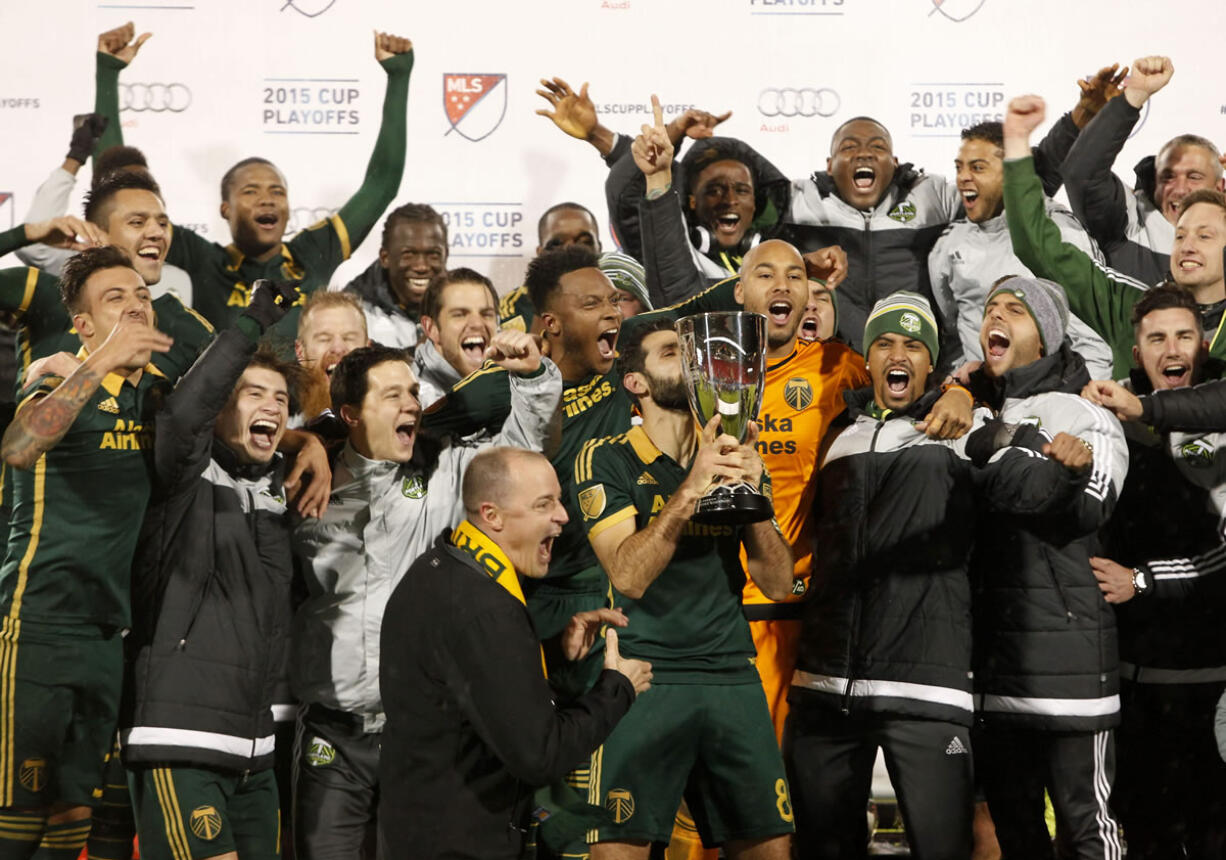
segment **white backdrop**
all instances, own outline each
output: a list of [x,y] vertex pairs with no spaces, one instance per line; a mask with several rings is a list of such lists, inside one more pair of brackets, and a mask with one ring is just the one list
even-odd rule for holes
[[[1106,64],[1153,52],[1171,55],[1177,71],[1171,85],[1155,99],[1117,165],[1131,185],[1131,165],[1176,132],[1194,131],[1226,145],[1226,84],[1221,65],[1223,0],[1184,0],[1168,3],[1104,0],[529,0],[140,0],[117,2],[0,0],[0,195],[0,230],[21,222],[33,191],[67,151],[72,115],[92,109],[95,34],[129,20],[154,35],[122,77],[124,139],[144,150],[163,188],[171,217],[225,243],[229,234],[217,211],[219,178],[230,164],[250,154],[271,158],[288,176],[294,227],[310,223],[343,203],[360,182],[376,134],[385,78],[373,57],[371,30],[377,28],[413,38],[417,56],[409,93],[407,166],[396,202],[425,201],[438,207],[451,222],[452,261],[490,272],[502,292],[514,286],[536,245],[535,222],[545,207],[568,198],[584,203],[604,221],[604,165],[589,145],[566,137],[534,110],[546,105],[534,92],[539,77],[559,75],[577,87],[586,80],[607,126],[632,131],[649,115],[648,95],[658,92],[670,116],[689,104],[734,115],[719,131],[749,141],[792,177],[823,167],[832,130],[851,115],[872,114],[892,129],[897,155],[934,173],[950,174],[960,128],[982,119],[998,118],[1008,96],[1032,90],[1048,98],[1051,119],[1076,102],[1076,79]],[[341,285],[375,258],[378,228],[333,277]],[[456,94],[486,93],[452,127],[444,102],[447,75]],[[809,90],[794,116],[769,115],[798,105],[775,90]]]

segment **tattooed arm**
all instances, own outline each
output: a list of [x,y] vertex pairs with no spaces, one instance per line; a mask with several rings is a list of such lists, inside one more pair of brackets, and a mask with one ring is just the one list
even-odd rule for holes
[[125,319],[115,326],[107,340],[59,385],[51,393],[36,392],[22,404],[0,442],[0,455],[6,464],[23,469],[31,468],[43,454],[57,445],[75,421],[81,410],[94,394],[105,376],[112,371],[128,373],[143,367],[152,351],[167,352],[173,340],[140,320]]
[[76,419],[80,411],[99,387],[103,374],[84,363],[49,394],[39,391],[32,395],[20,409],[5,432],[0,448],[4,462],[13,467],[27,469],[34,465],[42,454],[54,447],[63,437]]

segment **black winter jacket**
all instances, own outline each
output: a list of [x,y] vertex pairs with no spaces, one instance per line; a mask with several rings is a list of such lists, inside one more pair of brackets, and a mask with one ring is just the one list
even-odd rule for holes
[[830,430],[832,439],[818,478],[814,511],[816,530],[813,577],[802,611],[802,629],[791,700],[798,705],[934,719],[970,725],[973,712],[971,676],[971,595],[966,567],[971,546],[975,505],[970,464],[962,444],[929,439],[913,425],[929,411],[939,392],[923,397],[904,413],[890,412],[879,418],[864,410],[871,405],[872,388],[844,394],[850,409]]
[[[690,257],[682,298],[693,295],[716,281],[735,273],[728,270],[728,263],[706,229],[689,220],[688,199],[693,184],[703,169],[716,161],[727,159],[741,162],[750,169],[755,191],[755,217],[740,245],[728,251],[728,256],[738,258],[759,242],[776,234],[789,200],[789,180],[771,162],[746,143],[735,138],[714,137],[693,142],[683,158],[673,162],[673,191],[685,215],[687,240],[682,246]],[[651,278],[652,268],[648,261],[649,225],[642,222],[640,208],[645,199],[645,178],[630,155],[613,163],[606,181],[606,196],[609,208],[611,230],[624,251],[640,260]]]
[[1114,615],[1100,592],[1088,560],[1097,550],[1096,534],[1112,512],[1127,471],[1127,449],[1119,422],[1105,410],[1077,396],[1089,377],[1083,361],[1065,342],[1057,352],[991,380],[979,370],[971,377],[971,391],[1007,425],[1032,425],[1045,440],[1062,431],[1080,438],[1092,447],[1092,467],[1080,476],[1030,447],[1008,446],[998,451],[976,477],[984,503],[978,518],[971,570],[974,593],[976,707],[986,719],[1046,730],[1087,731],[1111,727],[1118,722],[1118,653]]
[[443,539],[413,563],[388,600],[381,635],[380,681],[386,718],[380,760],[380,829],[391,858],[510,860],[521,855],[534,790],[555,780],[587,759],[631,705],[636,694],[624,675],[605,669],[591,690],[566,707],[556,709],[543,673],[539,643],[526,608],[469,555]]
[[292,573],[290,535],[279,454],[268,466],[243,465],[213,434],[215,421],[256,349],[255,341],[234,328],[221,332],[179,384],[157,417],[154,490],[142,529],[132,584],[134,627],[126,642],[130,668],[121,721],[125,764],[175,763],[242,771],[267,769],[273,765],[274,727],[271,708],[284,670],[291,610],[290,595]]
[[1141,395],[1142,413],[1140,420],[1158,432],[1180,431],[1197,432],[1226,432],[1226,380],[1213,380],[1190,388],[1167,390]]
[[[1117,507],[1102,533],[1104,555],[1129,569],[1149,562],[1190,557],[1221,547],[1220,518],[1211,499],[1210,489],[1188,478],[1197,471],[1220,475],[1218,439],[1186,439],[1177,433],[1174,445],[1166,434],[1159,435],[1136,421],[1124,424],[1130,455],[1129,469]],[[1119,625],[1120,658],[1129,668],[1120,670],[1123,679],[1143,679],[1150,669],[1182,671],[1226,667],[1226,638],[1220,634],[1220,608],[1225,582],[1214,576],[1208,584],[1216,593],[1192,600],[1166,599],[1158,594],[1159,588],[1114,607]],[[1149,383],[1142,372],[1133,371],[1134,386]],[[1166,673],[1167,682],[1177,676]]]

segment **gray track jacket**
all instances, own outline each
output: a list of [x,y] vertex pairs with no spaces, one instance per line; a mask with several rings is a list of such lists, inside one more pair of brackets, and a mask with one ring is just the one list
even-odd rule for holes
[[[979,338],[986,300],[992,284],[1003,275],[1033,275],[1014,254],[1004,213],[981,223],[973,223],[963,218],[951,223],[934,246],[928,258],[929,276],[943,332],[957,330],[962,353],[941,354],[943,368],[956,368],[961,362],[982,359]],[[1112,351],[1105,341],[1080,319],[1070,315],[1068,331],[1074,350],[1082,356],[1093,379],[1113,379]],[[1047,197],[1047,213],[1060,230],[1062,239],[1080,249],[1101,263],[1101,254],[1071,212]]]
[[[383,718],[379,685],[379,642],[384,608],[396,584],[416,558],[428,550],[440,533],[457,525],[464,516],[460,496],[462,473],[481,447],[446,443],[426,465],[418,455],[429,441],[419,438],[413,461],[406,464],[365,459],[347,443],[334,467],[333,488],[328,510],[321,520],[305,519],[294,534],[295,552],[303,562],[309,595],[294,619],[291,676],[294,693],[301,701],[360,715],[368,732],[381,730]],[[491,442],[539,451],[560,401],[562,386],[560,371],[546,358],[535,378],[509,374],[512,405],[501,431]]]

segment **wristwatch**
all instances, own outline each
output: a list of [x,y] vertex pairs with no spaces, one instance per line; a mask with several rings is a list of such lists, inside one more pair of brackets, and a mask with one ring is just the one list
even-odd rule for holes
[[1136,596],[1142,596],[1150,589],[1150,583],[1147,575],[1145,571],[1139,568],[1133,568],[1132,583]]

